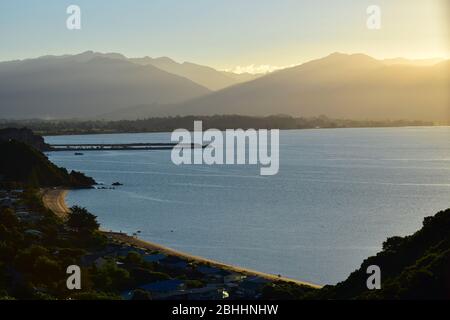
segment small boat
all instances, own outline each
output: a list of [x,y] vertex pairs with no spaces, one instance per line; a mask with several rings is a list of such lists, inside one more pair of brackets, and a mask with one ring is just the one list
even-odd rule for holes
[[78,152],[73,153],[77,156],[81,156],[85,154]]

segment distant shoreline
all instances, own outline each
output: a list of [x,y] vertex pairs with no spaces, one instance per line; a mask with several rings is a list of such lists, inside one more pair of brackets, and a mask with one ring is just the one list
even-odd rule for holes
[[[279,276],[223,263],[213,260],[189,254],[155,243],[147,241],[121,233],[111,231],[99,230],[110,239],[133,246],[150,250],[157,251],[191,261],[208,264],[230,271],[242,273],[251,276],[258,276],[273,281],[278,281],[289,282],[318,289],[322,288],[323,286],[307,282]],[[59,217],[63,219],[67,218],[69,211],[69,209],[65,201],[65,199],[69,191],[68,189],[55,188],[53,189],[43,189],[41,192],[42,200],[45,206],[52,211]]]
[[389,128],[412,127],[431,127],[449,124],[445,122],[440,122],[409,120],[367,120],[333,119],[325,116],[309,117],[295,117],[284,115],[260,116],[226,115],[204,116],[159,117],[136,120],[78,120],[74,119],[50,120],[33,119],[27,120],[14,120],[0,119],[0,128],[15,127],[26,127],[43,136],[78,135],[133,133],[158,133],[171,132],[177,129],[182,128],[192,131],[195,120],[202,121],[204,130],[211,129],[225,130],[230,129],[268,129],[291,130],[316,129],[359,128]]
[[[371,126],[365,127],[330,127],[308,128],[279,129],[280,131],[313,130],[325,130],[348,129],[378,129],[401,128],[431,128],[450,127],[450,125],[419,125],[415,126],[409,125],[403,126],[387,126],[369,127]],[[125,134],[133,134],[156,133],[166,133],[170,135],[171,131],[129,131],[125,132],[119,131],[115,131],[111,132],[95,132],[73,133],[47,134],[39,133],[46,137],[72,136],[83,135],[102,135]],[[243,129],[248,129],[247,127]],[[225,131],[224,129],[220,131]]]

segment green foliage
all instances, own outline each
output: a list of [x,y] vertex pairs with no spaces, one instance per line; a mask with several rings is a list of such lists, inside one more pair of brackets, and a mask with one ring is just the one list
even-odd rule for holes
[[12,140],[19,141],[31,146],[38,150],[42,151],[46,151],[50,149],[50,145],[46,144],[44,138],[41,136],[34,134],[33,131],[27,128],[7,128],[3,129],[0,129],[0,142],[6,142]]
[[166,280],[170,279],[170,276],[164,273],[160,272],[156,272],[149,270],[145,268],[135,268],[131,269],[131,275],[134,280],[134,283],[138,284],[155,282],[158,281]]
[[69,299],[76,300],[121,300],[120,296],[114,294],[103,292],[93,291],[90,291],[86,292],[77,292],[70,295]]
[[96,289],[109,292],[120,291],[126,289],[131,283],[130,275],[128,271],[122,268],[118,267],[114,261],[109,261],[98,269],[94,270],[93,271],[91,276]]
[[151,294],[147,291],[141,289],[137,289],[133,291],[133,295],[131,300],[152,300]]
[[18,183],[23,185],[27,185],[35,187],[51,187],[56,186],[79,187],[89,187],[96,183],[93,179],[87,177],[80,173],[73,173],[69,174],[66,169],[60,168],[56,166],[48,160],[46,156],[36,149],[23,143],[14,141],[0,142],[0,174],[3,183]]
[[0,224],[9,229],[16,228],[19,226],[19,221],[13,210],[8,208],[3,208],[5,209],[0,209]]
[[[11,246],[10,247],[6,241],[0,241],[0,261],[6,261],[15,255],[15,251]],[[0,231],[1,233],[1,228]]]
[[28,186],[24,191],[22,194],[22,201],[30,210],[38,212],[43,214],[48,218],[52,218],[52,220],[56,222],[57,220],[56,216],[46,208],[43,202],[39,188],[33,188]]
[[89,187],[95,184],[96,184],[95,180],[78,171],[71,171],[69,175],[70,181],[70,186],[76,188],[80,188]]
[[126,263],[136,265],[142,265],[144,261],[142,257],[138,252],[132,251],[128,253],[124,260],[125,262]]
[[55,282],[63,280],[65,276],[63,272],[63,268],[60,265],[58,261],[48,257],[44,256],[39,256],[36,260],[33,266],[32,274],[34,275],[33,279],[35,283],[48,283]]
[[403,238],[402,237],[394,236],[395,237],[388,238],[383,244],[383,251],[396,251],[403,242]]
[[54,289],[58,286],[60,282],[64,281],[65,277],[64,268],[60,261],[53,256],[47,249],[41,246],[34,245],[27,249],[20,250],[15,259],[14,264],[17,270],[25,274],[30,282],[36,285],[44,284]]
[[262,293],[262,299],[273,300],[295,300],[300,298],[304,296],[309,293],[316,291],[317,290],[306,286],[301,286],[294,283],[288,283],[279,281],[281,282],[270,283],[264,286]]
[[30,247],[20,251],[17,255],[15,259],[15,265],[18,270],[29,273],[33,272],[36,260],[40,257],[49,255],[49,251],[45,248],[37,245],[33,245]]
[[70,214],[67,223],[68,226],[78,232],[85,234],[91,234],[98,229],[100,225],[97,221],[97,217],[89,212],[85,209],[77,206],[73,206],[70,210]]
[[204,283],[202,281],[198,280],[187,280],[186,279],[185,284],[188,289],[199,288],[200,288],[204,287]]
[[[327,286],[311,298],[328,299],[444,299],[450,298],[450,209],[438,213],[434,216],[425,218],[422,229],[410,236],[402,237],[393,237],[386,240],[383,245],[383,251],[365,260],[359,269],[351,274],[348,279],[334,286]],[[381,290],[370,291],[366,288],[367,270],[368,265],[377,265],[381,268],[382,286]]]
[[[80,208],[75,210],[87,219],[81,219],[80,231],[68,233],[63,221],[58,218],[44,207],[38,194],[39,190],[30,188],[23,192],[19,201],[21,205],[25,205],[34,214],[39,215],[41,219],[35,222],[29,222],[19,221],[13,209],[0,208],[0,297],[7,299],[11,298],[24,299],[64,299],[74,293],[67,290],[65,283],[67,276],[65,272],[68,265],[79,264],[82,256],[86,254],[85,248],[94,246],[95,251],[97,245],[101,249],[106,242],[106,238],[94,229],[98,228],[94,217]],[[82,273],[83,288],[90,291],[93,287],[93,282],[88,269],[84,269]],[[109,276],[118,278],[111,285],[111,290],[119,290],[115,285],[123,286],[123,282],[119,281],[122,277],[126,279],[128,275],[120,276],[126,270],[121,269]],[[95,294],[97,298],[114,299],[117,295],[112,295],[110,291]],[[26,230],[35,230],[41,233],[41,237],[33,237],[27,234]],[[8,290],[1,291],[4,288]]]

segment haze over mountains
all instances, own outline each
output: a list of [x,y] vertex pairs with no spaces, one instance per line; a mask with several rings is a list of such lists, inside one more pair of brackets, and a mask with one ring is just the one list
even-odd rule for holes
[[160,69],[179,76],[184,77],[214,91],[222,89],[243,82],[258,78],[261,75],[255,75],[247,73],[241,74],[234,74],[236,73],[218,71],[212,68],[188,62],[178,63],[167,57],[153,58],[146,57],[142,58],[131,58],[130,61],[143,65],[152,65]]
[[445,61],[445,59],[438,58],[424,59],[412,59],[414,60],[398,57],[400,58],[386,59],[382,60],[383,63],[387,65],[404,65],[425,66],[431,66],[441,62]]
[[161,109],[155,108],[154,112],[162,112],[171,114],[190,115],[234,114],[263,116],[278,113],[296,116],[315,116],[323,114],[333,118],[370,119],[375,120],[396,119],[419,120],[447,122],[450,116],[450,79],[449,60],[431,66],[399,65],[386,65],[382,62],[361,54],[349,55],[336,53],[321,59],[312,61],[299,66],[272,73],[261,78],[216,92],[176,105]]
[[117,53],[106,54],[86,52],[78,55],[50,56],[27,60],[0,63],[0,118],[81,118],[134,119],[154,116],[234,114],[264,116],[274,114],[284,114],[304,117],[323,115],[335,118],[380,120],[418,120],[450,123],[449,61],[430,60],[422,61],[411,61],[404,59],[377,60],[362,54],[347,55],[338,53],[294,67],[261,76],[232,74],[188,62],[178,63],[168,58],[129,58]]
[[176,103],[191,98],[209,93],[208,89],[189,80],[166,72],[151,65],[141,66],[128,61],[118,54],[99,54],[91,52],[87,52],[74,56],[48,56],[36,59],[0,63],[0,118],[67,118],[78,117],[87,118],[110,112],[127,106],[145,103],[150,104]]

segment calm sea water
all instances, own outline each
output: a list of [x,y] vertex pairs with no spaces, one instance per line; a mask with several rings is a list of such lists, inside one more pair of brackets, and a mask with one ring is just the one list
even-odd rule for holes
[[[257,270],[321,284],[332,284],[345,279],[364,259],[380,250],[383,242],[388,236],[409,234],[420,228],[423,218],[450,206],[450,127],[430,128],[319,129],[315,130],[283,131],[280,136],[280,170],[278,175],[261,177],[256,166],[174,166],[170,159],[170,151],[107,151],[85,152],[83,156],[75,156],[73,152],[50,153],[49,157],[55,164],[84,172],[106,185],[118,181],[125,185],[112,190],[88,190],[70,191],[67,203],[84,206],[98,216],[103,228],[132,233],[141,229],[141,237],[182,251]],[[102,143],[169,142],[170,133],[146,133],[47,137],[48,143]]]

